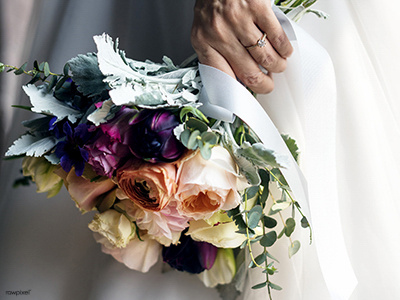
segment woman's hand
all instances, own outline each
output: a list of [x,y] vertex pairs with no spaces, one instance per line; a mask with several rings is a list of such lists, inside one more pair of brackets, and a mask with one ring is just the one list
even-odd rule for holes
[[[234,77],[236,77],[256,93],[266,93],[271,92],[274,86],[271,73],[284,71],[286,67],[286,58],[290,56],[293,49],[286,35],[272,10],[270,0],[196,0],[194,11],[194,18],[192,30],[192,43],[201,63],[215,67]],[[265,46],[261,47],[256,43],[262,39],[265,32]],[[268,71],[268,76],[260,70],[259,64]]]

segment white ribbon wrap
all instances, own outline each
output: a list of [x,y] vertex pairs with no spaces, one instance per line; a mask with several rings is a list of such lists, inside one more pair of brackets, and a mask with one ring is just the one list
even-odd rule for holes
[[[291,120],[303,129],[298,131],[305,143],[299,147],[307,153],[304,158],[310,182],[310,195],[308,195],[306,180],[282,139],[278,130],[260,103],[237,81],[221,71],[206,65],[199,65],[203,86],[199,100],[203,103],[201,110],[208,116],[230,122],[237,116],[251,127],[267,148],[271,149],[279,156],[287,156],[289,165],[281,170],[292,190],[294,196],[310,219],[314,232],[314,240],[323,276],[332,300],[348,300],[357,282],[347,254],[341,228],[337,198],[336,183],[335,151],[329,148],[335,140],[335,102],[336,92],[334,71],[329,56],[324,49],[295,24],[290,21],[280,10],[274,7],[277,16],[295,49],[294,53],[288,61],[287,70],[282,74],[274,75],[275,91],[269,95],[261,95],[259,100],[273,106],[285,102],[285,97],[295,99],[294,107],[296,120]],[[325,97],[332,100],[327,102]]]

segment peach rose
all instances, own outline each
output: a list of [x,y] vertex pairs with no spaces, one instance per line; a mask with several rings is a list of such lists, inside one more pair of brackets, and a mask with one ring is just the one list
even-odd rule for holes
[[176,201],[172,200],[167,206],[158,212],[152,211],[147,211],[140,208],[130,201],[128,200],[124,200],[116,205],[121,210],[126,212],[128,216],[132,218],[141,230],[146,230],[148,235],[157,240],[161,244],[165,246],[169,246],[172,244],[178,244],[182,231],[189,226],[187,217],[184,217],[179,214],[176,208]]
[[154,164],[150,163],[140,163],[132,162],[129,166],[122,169],[117,172],[117,178],[118,184],[121,189],[127,196],[130,200],[143,209],[154,211],[159,211],[166,207],[174,196],[176,189],[176,168],[175,164],[161,163]]
[[226,149],[220,146],[212,148],[211,158],[208,160],[203,159],[199,151],[188,155],[179,162],[178,175],[178,189],[176,195],[178,203],[178,211],[183,215],[197,220],[210,218],[215,212],[222,209],[227,210],[234,208],[240,203],[240,197],[238,191],[238,181],[242,180],[237,171],[237,166]]
[[82,176],[77,176],[73,167],[67,174],[63,169],[59,168],[55,173],[62,178],[67,189],[72,199],[80,209],[82,213],[93,210],[97,204],[110,193],[112,193],[116,187],[116,185],[111,179],[104,177],[94,181],[91,180],[99,176],[92,170],[90,166],[86,165],[84,172]]

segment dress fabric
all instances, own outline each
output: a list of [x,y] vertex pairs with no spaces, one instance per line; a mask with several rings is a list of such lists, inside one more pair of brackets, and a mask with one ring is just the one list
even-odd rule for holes
[[[302,103],[289,96],[280,102],[280,97],[286,90],[279,86],[273,94],[258,98],[279,130],[293,136],[298,142],[302,151],[301,164],[307,177],[314,178],[309,184],[312,192],[318,190],[318,196],[329,195],[329,199],[337,199],[342,232],[349,259],[359,283],[348,300],[400,299],[400,254],[400,236],[397,231],[400,214],[400,158],[397,154],[400,144],[400,107],[396,85],[400,66],[400,37],[396,30],[400,22],[389,13],[400,8],[395,0],[386,1],[384,6],[378,0],[320,0],[316,7],[331,15],[327,21],[308,14],[299,24],[326,49],[332,60],[335,73],[337,92],[330,90],[315,94],[314,84],[324,82],[320,77],[327,73],[311,74],[304,86],[305,96]],[[220,299],[215,289],[204,288],[202,282],[193,276],[175,271],[161,273],[161,262],[145,274],[130,270],[101,251],[87,226],[92,217],[91,213],[82,216],[65,190],[53,199],[46,199],[44,194],[36,194],[34,186],[11,189],[12,182],[19,176],[20,161],[3,161],[0,165],[0,198],[0,299],[14,296],[5,296],[5,291],[31,290],[27,299],[206,299]],[[60,70],[68,59],[82,53],[96,50],[91,36],[107,31],[113,38],[120,37],[120,46],[130,58],[160,60],[164,53],[178,63],[193,53],[189,41],[193,4],[192,0],[88,1],[34,0],[0,1],[1,23],[0,61],[17,65],[27,61],[49,61],[52,70]],[[329,294],[319,262],[316,244],[307,245],[308,232],[298,227],[297,234],[302,243],[301,251],[289,260],[286,241],[279,241],[272,253],[279,258],[278,272],[271,280],[283,287],[283,291],[273,292],[273,300],[336,300]],[[2,135],[0,147],[2,152],[22,133],[21,121],[30,117],[24,111],[8,108],[12,104],[27,104],[26,96],[21,95],[19,85],[26,81],[3,73],[0,78]],[[335,132],[335,137],[322,147],[314,137],[326,129]],[[241,299],[268,299],[265,290],[246,290]],[[325,106],[311,101],[325,101],[330,110],[330,119],[323,120],[322,112],[312,108]],[[249,285],[258,283],[260,274],[252,272]],[[9,16],[18,13],[27,17],[19,23]],[[315,152],[320,147],[330,150],[325,153]],[[336,171],[327,174],[324,165]],[[322,118],[321,126],[310,126]],[[282,75],[276,75],[278,84]],[[329,212],[329,205],[322,213]]]

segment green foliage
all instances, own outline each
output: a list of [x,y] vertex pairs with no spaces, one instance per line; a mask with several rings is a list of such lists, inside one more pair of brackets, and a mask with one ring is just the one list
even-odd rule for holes
[[289,247],[289,256],[290,258],[299,251],[301,245],[299,241],[298,240],[294,240],[296,241],[293,241]]
[[4,71],[6,67],[5,66],[4,64],[0,62],[0,73]]
[[290,152],[295,160],[298,161],[299,151],[299,149],[295,140],[290,137],[291,136],[285,135],[281,135],[287,146]]
[[[98,64],[97,55],[93,53],[89,53],[85,55],[79,55],[76,57],[69,60],[67,64],[72,74],[72,80],[76,83],[78,91],[87,96],[92,96],[99,95],[109,87],[104,81],[105,77],[100,70]],[[64,66],[64,74],[69,71]]]
[[277,235],[276,231],[271,231],[269,232],[263,236],[261,240],[260,239],[260,244],[264,247],[270,247],[275,243],[277,239]]

